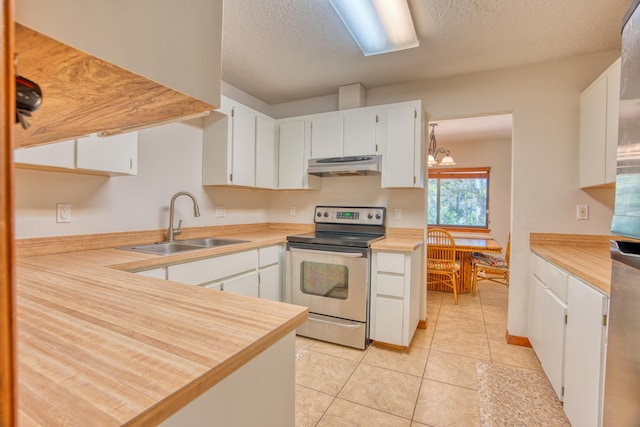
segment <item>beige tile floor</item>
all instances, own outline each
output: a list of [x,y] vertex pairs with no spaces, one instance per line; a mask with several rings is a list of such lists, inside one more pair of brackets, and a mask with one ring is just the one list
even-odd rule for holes
[[532,349],[505,344],[508,290],[505,286],[484,281],[479,283],[479,293],[475,298],[468,294],[460,295],[457,307],[450,293],[428,291],[427,302],[428,329],[418,329],[407,352],[372,346],[363,351],[301,337],[296,338],[296,427],[317,426],[468,426],[480,425],[476,363],[483,361],[535,370],[542,370]]

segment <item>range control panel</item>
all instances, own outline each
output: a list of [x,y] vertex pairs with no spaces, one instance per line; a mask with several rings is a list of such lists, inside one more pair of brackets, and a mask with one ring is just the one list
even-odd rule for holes
[[314,223],[321,223],[348,224],[365,225],[384,225],[385,219],[385,207],[357,207],[317,206],[315,209]]

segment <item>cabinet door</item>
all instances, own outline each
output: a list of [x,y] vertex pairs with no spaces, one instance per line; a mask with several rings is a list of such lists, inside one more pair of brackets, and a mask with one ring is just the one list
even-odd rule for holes
[[376,296],[376,315],[374,319],[374,328],[375,334],[373,338],[374,340],[386,343],[398,345],[403,345],[402,339],[403,335],[404,303],[402,299],[398,299]]
[[256,150],[255,146],[256,138],[256,115],[249,109],[236,103],[233,108],[232,119],[233,126],[232,141],[232,184],[242,186],[255,186],[255,168]]
[[604,349],[604,338],[605,334],[604,317],[607,312],[607,297],[589,286],[573,277],[569,277],[568,286],[568,317],[566,339],[565,368],[564,379],[565,390],[564,399],[564,410],[571,424],[577,426],[598,426],[602,415],[603,393]]
[[259,273],[260,276],[259,281],[260,285],[259,294],[260,298],[268,299],[276,301],[282,301],[282,292],[280,268],[279,264],[276,264],[260,270]]
[[95,135],[77,139],[76,156],[76,168],[95,171],[102,171],[110,173],[134,175],[137,174],[137,132],[131,132],[102,138]]
[[377,154],[377,120],[377,111],[368,109],[357,109],[359,110],[347,111],[344,112],[344,132],[343,155],[347,156],[372,155]]
[[190,284],[198,285],[220,280],[224,278],[250,271],[256,271],[258,261],[257,250],[252,250],[243,252],[173,265],[167,266],[167,276],[169,280]]
[[542,338],[543,334],[543,327],[542,323],[543,317],[543,303],[546,287],[539,279],[538,277],[532,274],[530,277],[530,297],[528,327],[529,339],[532,346],[539,359],[541,360],[543,351],[542,347],[544,342]]
[[342,116],[337,113],[311,119],[311,158],[318,158],[339,157],[343,156],[343,139]]
[[271,120],[258,116],[256,118],[256,150],[255,173],[255,187],[273,189],[277,188],[277,160],[276,125],[274,120]]
[[540,357],[542,366],[559,400],[563,400],[562,393],[564,366],[565,335],[566,329],[565,320],[567,309],[567,305],[548,289],[546,289],[543,298],[542,327],[543,335],[542,353],[537,355]]
[[305,124],[304,120],[280,122],[279,141],[278,172],[278,189],[299,189],[303,188],[304,182],[304,176],[307,166],[304,162],[305,134]]
[[258,272],[256,271],[245,275],[239,276],[224,280],[222,286],[223,291],[238,294],[255,297],[259,296]]
[[44,166],[71,169],[75,169],[75,159],[76,139],[67,141],[14,150],[14,162],[18,168],[23,165]]
[[387,109],[385,125],[386,125],[385,146],[383,161],[383,168],[381,182],[383,188],[404,187],[412,188],[419,183],[415,168],[416,152],[416,134],[417,112],[415,106],[400,106]]

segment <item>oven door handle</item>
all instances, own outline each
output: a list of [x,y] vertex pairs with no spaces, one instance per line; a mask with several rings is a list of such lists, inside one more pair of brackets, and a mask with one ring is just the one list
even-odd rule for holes
[[334,255],[352,258],[361,258],[364,256],[360,253],[339,252],[333,251],[314,250],[310,249],[302,249],[294,247],[290,247],[289,250],[292,252],[296,252],[313,254],[324,255]]

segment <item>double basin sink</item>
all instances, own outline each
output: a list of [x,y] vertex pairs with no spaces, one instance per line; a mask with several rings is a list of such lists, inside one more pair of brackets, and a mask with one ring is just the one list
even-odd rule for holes
[[150,244],[118,247],[118,249],[122,249],[154,254],[165,255],[173,254],[188,251],[199,250],[236,244],[250,242],[248,240],[217,238],[197,238],[195,239],[177,240],[169,242],[169,241]]

